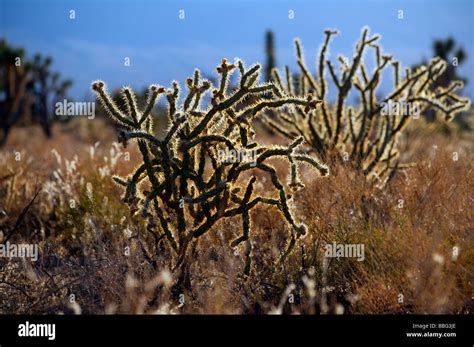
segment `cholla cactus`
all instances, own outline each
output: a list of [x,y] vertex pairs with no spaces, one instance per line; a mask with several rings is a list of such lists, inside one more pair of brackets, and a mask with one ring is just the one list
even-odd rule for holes
[[[266,109],[276,109],[286,105],[293,105],[307,109],[316,107],[316,102],[310,97],[304,99],[296,97],[283,96],[273,84],[257,84],[260,66],[256,65],[246,71],[241,60],[231,64],[224,59],[216,71],[220,74],[220,83],[212,92],[210,104],[206,109],[200,107],[205,95],[212,87],[211,82],[201,79],[200,72],[196,70],[193,77],[186,80],[188,92],[178,107],[180,88],[176,80],[169,89],[155,85],[150,86],[147,104],[143,111],[138,110],[134,93],[127,86],[121,91],[128,107],[128,114],[122,113],[110,97],[102,81],[93,82],[92,87],[110,116],[126,128],[119,133],[120,141],[125,144],[130,140],[136,140],[144,162],[126,178],[114,177],[115,182],[124,187],[125,192],[123,200],[135,210],[139,209],[148,222],[147,229],[155,234],[157,240],[165,239],[176,254],[176,267],[183,263],[189,243],[208,232],[220,219],[242,215],[242,234],[231,243],[232,248],[246,242],[244,274],[248,274],[250,270],[251,245],[250,234],[251,227],[250,210],[258,204],[270,205],[279,209],[289,225],[290,237],[287,250],[283,253],[282,258],[290,251],[298,238],[306,233],[306,225],[296,222],[288,206],[289,195],[278,177],[277,172],[268,162],[269,158],[280,157],[288,160],[291,167],[291,183],[294,188],[300,187],[297,164],[304,162],[324,176],[328,174],[327,167],[314,158],[297,151],[303,141],[302,137],[296,137],[288,147],[259,145],[255,140],[251,122]],[[163,138],[156,137],[153,133],[152,109],[161,95],[165,95],[168,103],[169,128]],[[252,176],[244,184],[243,172],[258,170],[269,175],[277,196],[257,196],[253,194],[256,176]],[[225,160],[220,154],[227,150],[240,151],[251,151],[255,154],[253,162]],[[228,78],[235,69],[240,72],[239,87],[228,96]],[[147,180],[151,186],[151,191],[139,192],[139,185]],[[250,104],[245,102],[250,96],[254,102]],[[212,170],[206,169],[208,163]]]
[[[451,120],[458,113],[468,109],[470,103],[468,99],[461,97],[454,92],[463,86],[462,81],[455,81],[445,88],[432,88],[447,66],[446,62],[439,58],[435,58],[427,65],[413,69],[407,68],[403,77],[400,72],[400,63],[388,55],[382,54],[378,36],[369,37],[369,28],[364,28],[360,39],[356,46],[352,60],[342,56],[338,57],[340,68],[339,74],[331,61],[326,59],[329,44],[332,37],[339,33],[333,30],[325,30],[325,39],[317,58],[318,77],[313,76],[307,68],[299,41],[295,40],[297,61],[301,73],[295,82],[287,66],[285,73],[286,81],[283,81],[278,71],[274,69],[272,77],[278,92],[289,97],[303,97],[314,94],[321,103],[317,109],[305,109],[299,105],[294,105],[284,110],[277,110],[277,116],[262,118],[267,126],[286,137],[293,138],[299,134],[324,158],[328,152],[335,150],[354,163],[355,167],[363,171],[366,176],[377,177],[385,182],[401,166],[398,161],[397,139],[412,117],[418,116],[428,109],[434,109],[447,120]],[[383,72],[390,64],[393,69],[393,90],[380,101],[376,90],[380,84]],[[328,90],[327,73],[328,71],[337,92],[336,104],[332,105],[327,101]],[[375,57],[375,66],[370,75],[363,60],[365,52],[372,49]],[[360,96],[360,104],[356,106],[346,104],[348,97],[353,90]]]

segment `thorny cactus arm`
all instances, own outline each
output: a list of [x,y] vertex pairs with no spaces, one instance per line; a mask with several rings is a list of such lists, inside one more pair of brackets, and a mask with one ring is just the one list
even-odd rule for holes
[[[127,114],[122,113],[110,97],[103,82],[98,80],[92,84],[92,88],[110,116],[125,127],[119,134],[119,140],[125,145],[131,140],[136,140],[144,162],[127,177],[114,177],[115,182],[126,189],[123,200],[134,210],[139,209],[148,222],[147,230],[155,235],[155,240],[167,240],[176,255],[176,267],[185,261],[189,242],[207,233],[221,219],[242,215],[242,234],[231,243],[232,248],[246,241],[244,274],[249,275],[251,259],[251,223],[250,210],[259,204],[269,205],[279,209],[290,230],[288,248],[282,255],[282,259],[290,252],[297,239],[306,233],[306,225],[297,222],[288,206],[288,194],[278,178],[276,169],[265,161],[277,157],[288,160],[291,169],[290,188],[297,189],[304,187],[299,178],[298,166],[303,162],[324,177],[329,173],[328,168],[313,157],[297,152],[304,140],[302,136],[296,137],[289,146],[262,146],[255,141],[252,120],[262,115],[266,109],[278,109],[292,105],[307,113],[315,109],[318,103],[311,95],[300,97],[284,95],[280,87],[272,83],[258,84],[260,66],[256,65],[246,70],[242,62],[229,63],[224,59],[217,69],[221,78],[217,88],[212,88],[211,82],[201,79],[200,72],[196,70],[193,77],[186,80],[188,92],[179,106],[180,85],[174,81],[170,90],[154,85],[150,86],[148,101],[143,112],[138,109],[133,91],[126,86],[122,91],[127,107]],[[276,191],[274,197],[255,195],[254,188],[257,178],[252,175],[242,196],[238,195],[244,178],[240,178],[243,172],[262,171],[269,174]],[[169,128],[162,140],[153,134],[151,112],[161,94],[165,94],[168,105]],[[226,150],[232,150],[236,152],[251,151],[255,154],[254,163],[242,161],[229,162],[220,154]],[[240,80],[237,89],[229,94],[227,81],[235,69],[240,73]],[[212,89],[211,102],[207,107],[201,107],[203,96]],[[140,191],[140,184],[147,182],[152,186],[150,191]],[[252,103],[245,102],[252,95]],[[205,169],[210,165],[212,170]]]
[[[293,139],[296,134],[300,135],[323,157],[333,149],[349,153],[356,168],[360,169],[368,176],[374,176],[386,181],[399,166],[398,159],[397,140],[413,115],[413,111],[390,115],[383,115],[384,104],[394,102],[417,106],[420,114],[429,108],[434,109],[448,121],[461,112],[469,108],[470,100],[455,94],[464,84],[460,81],[456,81],[446,88],[434,88],[437,80],[446,69],[447,63],[439,58],[435,58],[427,65],[412,70],[407,68],[404,76],[400,76],[400,63],[391,56],[382,54],[377,35],[370,37],[368,28],[364,28],[360,39],[357,43],[352,61],[339,55],[340,73],[337,72],[332,62],[326,59],[330,39],[338,32],[333,30],[326,30],[324,41],[317,60],[317,77],[312,75],[306,65],[299,40],[295,41],[297,63],[300,69],[300,77],[298,81],[293,82],[287,68],[285,69],[286,83],[284,83],[278,71],[274,70],[272,76],[273,83],[282,95],[293,96],[304,98],[314,92],[320,101],[316,109],[303,109],[296,104],[289,109],[279,109],[275,118],[263,117],[264,124],[287,138]],[[391,64],[393,71],[393,90],[382,100],[377,100],[377,89],[380,85],[383,73]],[[327,74],[338,92],[335,105],[330,105],[327,100],[328,85]],[[360,95],[360,105],[346,107],[347,97],[353,89]],[[373,50],[375,66],[372,72],[368,72],[363,60],[365,54]]]

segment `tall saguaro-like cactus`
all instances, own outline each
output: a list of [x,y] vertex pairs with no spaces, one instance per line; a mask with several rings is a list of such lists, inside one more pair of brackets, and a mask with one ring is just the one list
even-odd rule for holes
[[[277,70],[273,70],[273,81],[280,94],[290,97],[303,97],[314,94],[321,104],[315,109],[305,110],[297,104],[276,112],[276,117],[265,117],[264,121],[267,126],[285,137],[293,138],[297,135],[302,136],[323,158],[330,152],[339,152],[367,176],[375,177],[385,182],[400,165],[398,158],[397,142],[399,136],[412,118],[418,116],[428,109],[434,109],[447,120],[451,120],[455,115],[469,108],[470,100],[460,96],[455,91],[463,87],[462,81],[453,81],[446,87],[438,85],[438,81],[447,67],[447,62],[438,57],[431,60],[429,64],[412,69],[408,68],[402,74],[400,62],[395,60],[392,56],[383,54],[378,42],[379,36],[369,36],[369,28],[364,28],[360,39],[357,43],[352,60],[339,55],[339,70],[327,58],[330,40],[339,33],[334,30],[325,30],[325,38],[317,58],[317,74],[313,75],[307,67],[299,40],[295,41],[297,61],[300,71],[298,80],[294,82],[290,70],[286,66],[285,81]],[[380,100],[378,89],[381,83],[383,73],[391,64],[393,71],[393,87],[387,95]],[[364,62],[364,56],[368,51],[374,54],[375,68],[370,72]],[[348,104],[347,100],[351,92],[355,92],[361,101],[356,105]],[[328,101],[329,88],[333,86],[335,90],[336,100],[334,104]],[[328,83],[328,75],[332,83]]]
[[272,71],[276,66],[275,50],[274,35],[272,31],[268,30],[265,34],[265,53],[266,57],[265,74],[265,78],[266,82],[271,80],[271,75]]
[[[120,111],[106,90],[105,84],[101,81],[94,82],[91,86],[110,116],[125,127],[119,134],[120,141],[125,144],[131,140],[136,140],[144,162],[127,177],[114,177],[115,181],[125,189],[123,200],[134,209],[139,209],[148,222],[147,230],[154,234],[156,240],[165,240],[176,255],[176,266],[183,263],[190,242],[209,232],[219,220],[240,215],[242,220],[242,233],[230,244],[233,248],[242,243],[246,244],[244,273],[249,274],[251,255],[251,225],[250,210],[259,204],[268,205],[279,209],[288,225],[289,231],[288,247],[282,254],[282,259],[291,251],[297,239],[306,233],[306,225],[297,222],[287,202],[291,197],[286,191],[275,169],[267,160],[278,157],[288,160],[291,170],[290,186],[295,189],[301,188],[298,169],[299,163],[304,163],[324,176],[328,174],[328,169],[315,158],[297,151],[304,139],[297,137],[287,146],[265,146],[256,142],[251,122],[267,109],[276,109],[289,105],[297,105],[307,110],[315,108],[317,103],[312,97],[302,98],[285,96],[271,83],[261,84],[257,82],[260,70],[259,64],[246,70],[241,60],[230,64],[224,59],[217,69],[221,80],[213,90],[210,81],[201,79],[200,72],[196,70],[193,77],[186,80],[188,92],[179,105],[180,85],[175,81],[169,89],[155,85],[150,86],[147,105],[143,111],[138,110],[134,92],[129,87],[123,88],[122,93],[128,109],[127,113]],[[162,94],[167,98],[169,127],[163,138],[156,137],[153,132],[152,109]],[[255,195],[254,190],[257,176],[244,177],[246,172],[251,173],[259,171],[269,176],[276,193],[272,195]],[[237,153],[253,151],[253,161],[229,160],[220,155],[227,150]],[[238,88],[228,95],[228,80],[234,70],[238,70],[240,77]],[[211,103],[206,107],[201,107],[205,94],[212,89]],[[151,185],[151,191],[140,191],[140,184],[146,181]],[[244,100],[250,97],[256,102],[247,105]]]

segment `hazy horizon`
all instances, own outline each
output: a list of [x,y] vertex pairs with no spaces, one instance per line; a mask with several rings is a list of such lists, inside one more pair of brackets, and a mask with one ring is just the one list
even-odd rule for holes
[[[11,45],[24,47],[29,57],[37,53],[53,57],[53,69],[59,71],[64,78],[71,78],[74,84],[70,91],[72,97],[81,99],[93,97],[89,87],[92,80],[103,79],[112,87],[128,85],[141,89],[152,83],[168,86],[174,78],[181,83],[198,67],[208,76],[213,75],[215,66],[225,57],[231,60],[238,56],[250,64],[264,61],[264,33],[270,28],[275,34],[277,64],[280,69],[286,64],[296,70],[293,45],[294,37],[302,38],[309,66],[315,70],[313,60],[322,41],[324,28],[336,28],[342,33],[332,41],[330,51],[332,60],[339,52],[351,58],[353,48],[363,26],[368,25],[373,33],[381,34],[381,43],[385,53],[392,54],[406,66],[413,65],[431,57],[433,40],[452,36],[467,53],[467,61],[459,67],[459,75],[470,79],[474,74],[474,30],[472,25],[474,14],[474,2],[468,0],[440,1],[413,0],[409,1],[334,1],[330,3],[302,1],[261,1],[254,3],[247,1],[231,1],[224,3],[213,1],[166,1],[154,2],[142,0],[133,2],[121,1],[77,1],[63,2],[55,0],[36,1],[28,0],[3,0],[1,7],[1,36],[7,39]],[[474,81],[469,81],[464,93],[472,97],[474,93]],[[124,66],[124,57],[130,57],[130,66]],[[404,11],[404,17],[401,21],[397,16],[400,9]],[[75,11],[75,19],[69,19],[70,9]],[[180,10],[184,10],[185,19],[179,19]],[[294,11],[294,19],[288,19],[290,10]],[[222,12],[232,13],[223,20]]]

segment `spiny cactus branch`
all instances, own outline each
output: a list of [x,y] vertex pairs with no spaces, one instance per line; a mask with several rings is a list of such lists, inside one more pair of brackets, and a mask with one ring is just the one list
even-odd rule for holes
[[[261,66],[256,65],[247,70],[241,61],[229,64],[225,58],[217,68],[220,79],[217,90],[212,88],[211,82],[201,79],[200,71],[196,70],[193,77],[186,80],[187,93],[182,104],[178,103],[181,88],[175,80],[169,90],[155,85],[150,86],[148,100],[143,113],[138,109],[133,91],[128,87],[121,90],[129,113],[122,113],[107,92],[105,84],[101,81],[94,82],[91,87],[111,117],[124,126],[119,135],[119,141],[125,145],[132,140],[136,140],[144,162],[127,177],[114,176],[114,181],[124,189],[123,201],[142,214],[148,221],[147,230],[169,244],[176,257],[175,269],[185,261],[190,242],[208,233],[222,219],[242,215],[242,234],[231,243],[231,247],[236,247],[245,241],[244,274],[249,275],[251,259],[251,210],[260,204],[278,208],[290,229],[289,244],[284,255],[291,250],[295,240],[307,233],[304,224],[297,222],[288,205],[287,194],[278,177],[277,170],[265,161],[275,157],[286,159],[291,167],[291,189],[301,189],[303,185],[300,180],[298,166],[303,162],[322,176],[329,175],[328,167],[306,154],[298,152],[304,141],[304,136],[298,136],[287,146],[264,146],[256,142],[251,120],[263,115],[266,109],[299,107],[308,112],[315,110],[319,102],[310,95],[304,97],[286,96],[278,85],[271,83],[257,84]],[[151,132],[152,110],[161,94],[167,94],[169,129],[161,140]],[[254,189],[257,178],[253,174],[242,196],[238,194],[245,178],[240,174],[256,170],[268,173],[276,190],[275,196],[255,196]],[[254,153],[254,162],[238,161],[228,162],[218,154],[227,151]],[[235,69],[240,73],[240,79],[237,90],[228,92],[228,80]],[[203,96],[212,89],[211,104],[202,108]],[[139,191],[145,182],[150,183],[151,191]],[[254,104],[246,105],[245,101],[251,95]]]
[[[404,78],[400,74],[401,64],[390,55],[384,55],[378,41],[380,37],[376,35],[370,37],[368,28],[364,28],[351,61],[339,55],[339,75],[331,61],[326,58],[330,41],[338,32],[334,30],[325,30],[325,38],[317,58],[317,76],[313,76],[305,62],[302,46],[299,40],[295,40],[296,57],[300,72],[300,79],[293,81],[291,72],[285,68],[286,83],[283,82],[279,72],[274,69],[272,75],[272,81],[282,95],[287,95],[291,98],[311,98],[314,92],[318,99],[316,107],[300,107],[297,102],[292,107],[277,110],[273,118],[263,117],[263,123],[278,134],[291,139],[297,134],[303,137],[314,150],[324,158],[335,151],[350,154],[351,162],[367,176],[380,178],[385,182],[399,168],[397,144],[399,136],[412,118],[422,115],[428,109],[434,110],[448,121],[469,108],[470,100],[454,93],[463,86],[462,81],[454,81],[445,88],[439,87],[437,82],[447,67],[447,63],[440,58],[435,58],[428,64],[412,69],[406,68]],[[390,65],[393,70],[393,88],[386,97],[378,101],[378,91],[383,73]],[[412,109],[394,114],[384,114],[384,109],[391,102],[417,107],[418,115]],[[327,70],[337,93],[336,101],[333,106],[327,101],[328,87],[326,72]],[[372,72],[368,72],[363,60],[364,54],[373,51],[375,66]],[[346,106],[348,95],[354,90],[360,95],[360,106]]]

